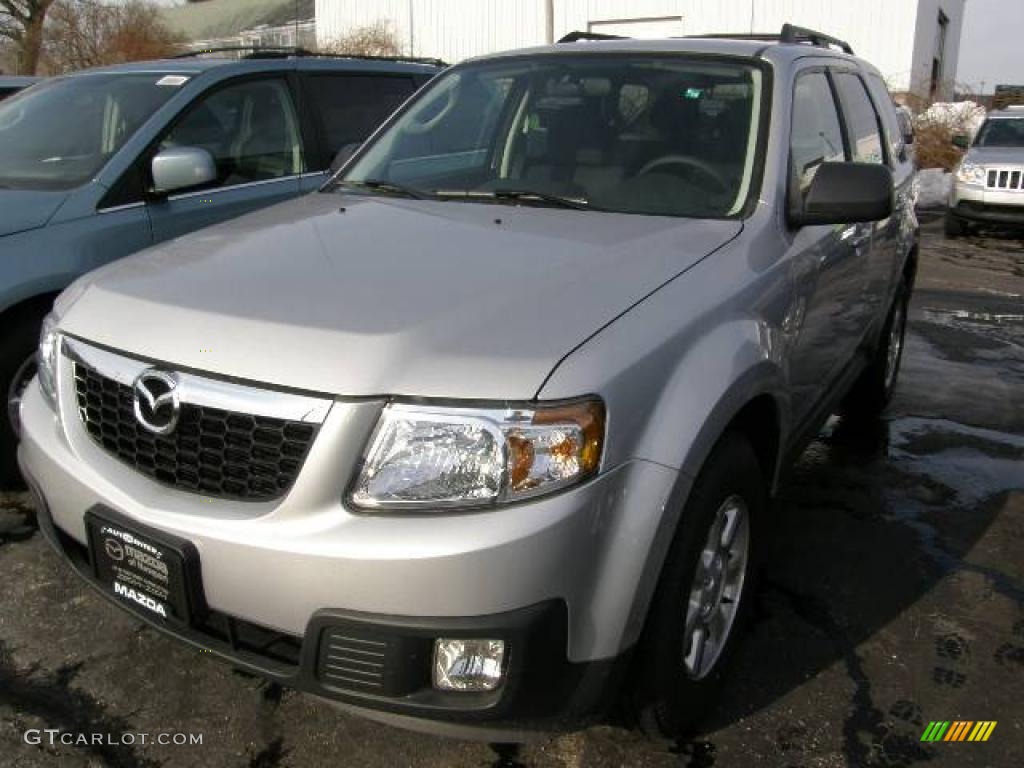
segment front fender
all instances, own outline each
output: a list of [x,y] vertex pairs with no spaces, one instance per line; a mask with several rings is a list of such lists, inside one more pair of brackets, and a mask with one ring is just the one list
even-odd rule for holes
[[[787,341],[782,330],[791,297],[790,282],[778,262],[760,270],[756,261],[735,252],[714,255],[715,264],[705,263],[634,308],[573,353],[551,375],[539,394],[542,399],[565,398],[596,391],[604,398],[609,416],[603,465],[607,470],[629,461],[651,462],[675,471],[675,479],[659,505],[628,506],[629,527],[607,523],[609,534],[600,548],[587,554],[598,562],[599,571],[612,571],[617,593],[631,592],[621,647],[625,648],[637,641],[670,544],[678,525],[695,476],[729,423],[754,399],[765,394],[773,399],[779,419],[779,439],[784,442],[790,411],[784,363]],[[629,555],[630,565],[624,568],[622,552]],[[629,537],[617,535],[618,530],[629,531]]]

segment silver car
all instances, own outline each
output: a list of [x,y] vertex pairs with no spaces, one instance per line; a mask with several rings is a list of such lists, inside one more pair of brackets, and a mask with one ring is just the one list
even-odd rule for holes
[[692,726],[717,689],[750,609],[767,503],[785,466],[837,408],[870,416],[884,408],[895,386],[915,265],[917,226],[909,199],[913,172],[880,74],[828,36],[788,26],[776,39],[580,40],[470,60],[446,71],[379,129],[322,191],[167,243],[81,278],[62,294],[41,335],[38,375],[23,399],[20,466],[40,502],[42,528],[55,548],[91,585],[135,616],[246,669],[379,719],[410,727],[500,739],[587,722],[618,696],[651,731],[675,734]]
[[971,225],[1024,227],[1024,105],[990,112],[971,144],[966,136],[954,136],[954,143],[967,151],[954,171],[945,220],[945,234],[952,238],[967,234]]

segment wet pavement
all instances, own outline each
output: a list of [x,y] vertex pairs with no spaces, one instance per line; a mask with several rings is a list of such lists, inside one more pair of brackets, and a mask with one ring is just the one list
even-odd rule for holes
[[[1024,240],[998,235],[945,242],[937,219],[925,223],[921,264],[898,395],[883,422],[856,428],[834,419],[801,459],[775,502],[755,619],[722,699],[697,737],[668,747],[653,745],[634,732],[611,725],[537,741],[502,763],[488,746],[406,733],[348,716],[322,703],[238,673],[212,657],[181,646],[125,615],[88,591],[36,534],[26,495],[0,495],[0,766],[18,766],[371,766],[620,766],[1020,766],[1024,759]],[[987,743],[921,743],[920,735],[931,720],[995,720],[998,724]],[[57,729],[65,733],[134,734],[135,745],[52,745],[24,743],[28,729]],[[141,734],[202,734],[202,746],[139,744]]]

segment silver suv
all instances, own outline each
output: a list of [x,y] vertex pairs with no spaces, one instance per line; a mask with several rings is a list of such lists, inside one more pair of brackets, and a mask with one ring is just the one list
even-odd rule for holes
[[876,70],[819,33],[790,27],[771,39],[580,40],[475,59],[449,69],[383,125],[322,191],[165,244],[84,277],[64,291],[42,333],[38,376],[23,399],[20,465],[40,501],[40,523],[52,544],[92,586],[141,619],[251,671],[399,725],[498,738],[582,722],[602,712],[617,693],[649,730],[674,733],[691,726],[718,686],[750,608],[761,536],[781,471],[837,408],[870,416],[885,407],[895,385],[915,264],[917,226],[910,202],[912,172],[890,99]]
[[954,136],[954,143],[967,151],[954,173],[945,220],[946,236],[955,237],[967,234],[970,224],[1023,227],[1024,223],[1024,105],[991,112],[978,131],[972,144],[966,136]]

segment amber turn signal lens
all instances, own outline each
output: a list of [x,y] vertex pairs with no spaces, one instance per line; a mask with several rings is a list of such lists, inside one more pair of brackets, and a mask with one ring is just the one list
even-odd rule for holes
[[604,407],[596,400],[536,409],[530,424],[513,430],[507,435],[509,480],[509,488],[513,495],[520,495],[544,488],[552,489],[580,481],[598,470],[603,446],[604,424]]
[[580,403],[539,410],[535,413],[533,423],[537,425],[550,425],[562,423],[578,425],[582,434],[582,444],[578,450],[581,475],[588,475],[597,471],[602,454],[605,425],[605,412],[603,404],[598,401],[586,401]]

